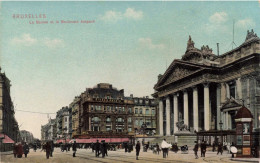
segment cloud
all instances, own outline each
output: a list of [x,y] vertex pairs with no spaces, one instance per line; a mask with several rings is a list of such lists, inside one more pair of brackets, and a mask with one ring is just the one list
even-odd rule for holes
[[127,8],[124,13],[110,10],[111,11],[106,11],[104,15],[99,17],[101,18],[100,19],[106,22],[117,22],[117,21],[122,19],[126,19],[141,20],[143,17],[143,12],[141,11],[137,11],[133,8]]
[[107,11],[104,16],[101,16],[101,20],[109,22],[115,22],[123,18],[123,16],[121,12],[111,11]]
[[63,47],[64,45],[64,41],[60,39],[55,39],[57,38],[54,39],[46,38],[43,40],[43,44],[49,48]]
[[16,37],[12,39],[11,38],[11,43],[16,45],[31,46],[37,43],[37,39],[33,38],[32,38],[30,34],[24,34],[20,37]]
[[223,12],[216,12],[216,13],[211,16],[210,15],[209,21],[214,24],[218,24],[225,23],[227,21],[228,17],[227,13]]
[[250,18],[245,18],[247,19],[243,19],[236,22],[236,26],[244,29],[247,29],[255,27],[255,22]]
[[130,8],[126,9],[126,10],[124,14],[125,17],[128,18],[132,19],[139,20],[143,18],[143,12],[141,11],[137,11],[133,8]]
[[163,44],[154,44],[151,39],[152,38],[139,38],[139,40],[138,41],[141,46],[149,49],[164,49],[165,47],[165,45]]
[[63,40],[57,38],[49,39],[51,38],[38,39],[34,38],[29,34],[23,34],[19,37],[14,37],[14,38],[10,40],[11,44],[15,45],[19,45],[29,47],[35,45],[43,45],[49,48],[52,48],[63,47],[65,43],[64,42]]

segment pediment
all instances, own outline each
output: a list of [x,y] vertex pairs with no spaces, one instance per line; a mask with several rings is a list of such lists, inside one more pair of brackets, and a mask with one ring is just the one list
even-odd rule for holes
[[242,107],[242,105],[234,99],[232,98],[230,99],[229,99],[222,105],[221,110],[227,109],[234,108]]
[[202,69],[201,67],[192,65],[188,63],[189,64],[179,63],[181,61],[175,60],[169,67],[164,74],[165,75],[160,76],[156,85],[155,84],[155,89],[163,85],[171,83],[179,80],[183,78],[187,77],[196,72],[197,72]]

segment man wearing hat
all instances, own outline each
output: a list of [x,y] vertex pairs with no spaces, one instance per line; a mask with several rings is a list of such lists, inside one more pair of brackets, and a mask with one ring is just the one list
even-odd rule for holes
[[140,142],[138,140],[135,148],[136,148],[136,160],[138,160],[138,158],[140,150]]
[[198,151],[198,145],[197,141],[193,142],[195,143],[194,149],[193,150],[195,155],[195,159],[198,159],[199,158],[197,153]]

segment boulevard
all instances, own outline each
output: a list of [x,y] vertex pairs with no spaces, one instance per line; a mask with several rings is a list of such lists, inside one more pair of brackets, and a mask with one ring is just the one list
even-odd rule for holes
[[100,157],[95,157],[95,154],[89,149],[78,149],[77,154],[76,152],[76,157],[72,158],[72,151],[65,152],[61,152],[60,148],[55,148],[53,155],[54,156],[47,159],[44,151],[38,149],[35,153],[31,148],[27,158],[24,157],[24,154],[22,158],[14,158],[12,154],[1,155],[0,163],[14,163],[12,162],[26,163],[30,162],[37,163],[70,163],[75,162],[79,163],[83,162],[104,163],[112,163],[116,162],[129,163],[139,162],[143,163],[147,162],[151,163],[155,162],[172,163],[188,163],[211,162],[248,162],[248,160],[240,161],[231,160],[231,155],[224,151],[223,155],[217,155],[216,152],[207,151],[205,158],[198,157],[200,159],[195,159],[193,151],[189,150],[188,154],[181,154],[181,152],[176,153],[169,151],[169,155],[166,159],[162,158],[162,151],[159,155],[153,154],[151,150],[147,152],[141,152],[140,155],[139,160],[136,160],[135,151],[129,153],[125,153],[123,149],[115,151],[108,151],[108,156],[104,158]]

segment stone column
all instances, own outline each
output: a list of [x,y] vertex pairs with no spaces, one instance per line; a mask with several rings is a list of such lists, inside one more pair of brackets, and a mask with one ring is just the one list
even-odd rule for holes
[[229,86],[226,82],[226,96],[229,100],[230,98],[230,93]]
[[220,101],[222,105],[226,100],[227,95],[226,91],[226,87],[225,83],[221,83],[221,100]]
[[186,89],[183,91],[183,96],[184,110],[184,125],[185,123],[188,127],[189,125],[189,121],[188,106],[188,93]]
[[242,91],[241,78],[238,78],[236,81],[236,99],[242,99]]
[[226,128],[228,131],[229,127],[229,118],[228,113],[227,111],[225,115],[226,124]]
[[209,98],[210,100],[209,95],[209,83],[205,83],[204,86],[204,128],[207,132],[210,128],[210,103]]
[[198,125],[198,90],[196,86],[194,86],[193,89],[193,117],[194,115],[193,119],[194,123],[193,122],[194,128],[194,130],[198,131],[199,130]]
[[159,135],[163,136],[163,102],[161,99],[159,102]]
[[[216,100],[217,108],[217,130],[220,130],[220,128],[219,124],[221,120],[221,115],[220,110],[221,104],[220,99],[221,101],[221,86],[219,83],[217,86],[217,92],[216,90],[217,94],[217,102]],[[223,124],[223,121],[222,122]]]
[[223,118],[222,116],[223,124],[223,128],[224,130],[228,127],[225,126],[227,126],[226,121],[226,112],[223,112]]
[[171,98],[167,97],[166,102],[166,135],[169,136],[170,134],[170,99]]
[[175,134],[178,130],[176,123],[178,122],[178,99],[177,94],[174,94],[173,100],[174,106],[174,132]]

